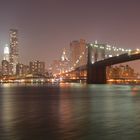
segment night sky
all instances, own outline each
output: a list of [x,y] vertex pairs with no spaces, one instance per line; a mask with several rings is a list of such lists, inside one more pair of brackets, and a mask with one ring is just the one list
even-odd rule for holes
[[[81,38],[85,39],[89,42],[93,42],[97,40],[102,43],[107,43],[118,47],[131,48],[140,48],[140,0],[0,0],[0,50],[1,56],[0,60],[2,59],[4,44],[9,43],[9,28],[15,28],[19,30],[19,47],[20,59],[22,63],[27,63],[31,60],[37,59],[49,63],[54,59],[58,59],[60,56],[63,48],[68,48],[71,40],[78,40]],[[140,68],[140,61],[135,61],[132,65],[139,65],[136,70],[138,71]]]

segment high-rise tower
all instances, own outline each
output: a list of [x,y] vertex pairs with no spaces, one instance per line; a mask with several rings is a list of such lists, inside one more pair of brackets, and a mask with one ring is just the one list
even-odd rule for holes
[[9,61],[9,48],[7,43],[4,48],[4,60]]
[[[71,67],[75,67],[75,68],[86,64],[87,60],[86,49],[86,41],[84,39],[80,39],[80,41],[78,40],[72,41],[70,44],[70,63]],[[76,65],[76,63],[79,58],[81,58],[81,59]]]
[[18,58],[19,60],[18,47],[18,30],[16,29],[10,29],[10,53],[9,58],[10,56],[9,60],[10,64],[10,74],[12,75],[16,74],[16,65],[17,65],[19,61]]

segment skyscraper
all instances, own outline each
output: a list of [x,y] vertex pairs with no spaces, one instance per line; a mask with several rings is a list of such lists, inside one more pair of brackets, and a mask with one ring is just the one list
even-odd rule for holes
[[[71,65],[70,63],[71,67],[75,68],[73,67],[78,67],[86,64],[87,60],[86,51],[86,43],[84,39],[80,39],[80,41],[78,40],[72,41],[70,44],[70,61]],[[80,61],[77,60],[81,59],[80,60]]]
[[9,48],[7,43],[4,48],[4,59],[3,60],[9,61]]
[[19,61],[18,58],[19,60],[18,47],[18,30],[16,29],[10,29],[10,56],[9,54],[10,60],[9,59],[10,65],[10,73],[11,75],[15,75],[16,73],[16,65],[17,65]]

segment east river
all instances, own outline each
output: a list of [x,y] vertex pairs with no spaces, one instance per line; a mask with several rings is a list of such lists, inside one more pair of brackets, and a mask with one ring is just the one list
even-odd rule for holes
[[27,85],[5,84],[1,84],[0,87],[0,140],[140,140],[140,85],[97,85],[75,84],[45,85]]

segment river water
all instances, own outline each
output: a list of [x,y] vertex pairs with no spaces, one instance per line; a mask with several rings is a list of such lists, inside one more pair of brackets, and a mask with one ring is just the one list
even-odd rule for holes
[[140,140],[140,86],[136,85],[97,85],[75,84],[46,85],[16,85],[2,84],[0,87],[0,140],[119,140]]

